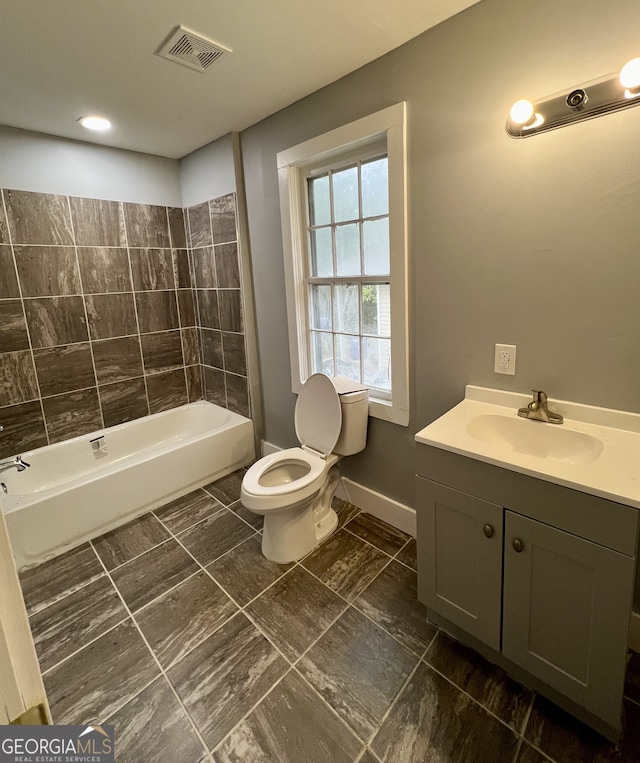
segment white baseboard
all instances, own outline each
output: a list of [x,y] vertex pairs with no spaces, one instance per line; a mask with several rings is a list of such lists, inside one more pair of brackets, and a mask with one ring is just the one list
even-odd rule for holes
[[347,478],[343,477],[336,495],[348,501],[364,511],[382,520],[414,537],[416,536],[416,515],[415,510],[376,491],[366,487]]
[[283,449],[279,447],[267,441],[263,440],[261,445],[262,451],[262,457],[266,456]]
[[640,652],[640,614],[633,611],[631,617],[630,622],[628,642],[629,648],[637,652]]

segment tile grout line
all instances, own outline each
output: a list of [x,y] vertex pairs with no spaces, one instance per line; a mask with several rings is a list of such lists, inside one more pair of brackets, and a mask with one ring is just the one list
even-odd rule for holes
[[[180,333],[180,337],[182,358],[182,367],[184,376],[185,388],[187,403],[192,402],[190,399],[185,347],[186,341],[184,337],[184,329],[190,327],[183,327],[182,313],[178,296],[178,288],[177,269],[178,267],[177,258],[174,262],[174,248],[171,245],[170,253],[171,268],[174,286],[173,292],[175,294],[176,308],[178,319],[178,329]],[[170,246],[173,242],[172,239],[171,224],[169,214],[169,208],[165,206],[165,213]]]

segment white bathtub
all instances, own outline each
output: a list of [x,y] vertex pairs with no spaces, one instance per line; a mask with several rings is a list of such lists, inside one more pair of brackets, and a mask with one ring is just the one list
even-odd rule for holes
[[13,469],[0,473],[0,506],[4,512],[17,565],[20,569],[61,553],[251,462],[254,457],[254,435],[252,423],[249,419],[207,402],[201,401],[20,454],[31,467],[19,473]]

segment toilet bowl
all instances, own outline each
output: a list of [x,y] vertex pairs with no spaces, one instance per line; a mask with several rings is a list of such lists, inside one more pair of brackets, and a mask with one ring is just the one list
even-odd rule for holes
[[264,517],[262,548],[264,556],[277,563],[288,563],[302,558],[337,528],[338,518],[330,503],[341,479],[337,463],[342,456],[359,452],[365,447],[368,409],[368,388],[343,377],[328,377],[323,374],[313,374],[302,387],[296,404],[295,419],[296,434],[302,445],[265,456],[248,469],[242,481],[241,498],[246,508]]

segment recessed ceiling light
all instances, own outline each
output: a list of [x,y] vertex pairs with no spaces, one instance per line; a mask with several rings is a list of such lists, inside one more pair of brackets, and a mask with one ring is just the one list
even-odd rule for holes
[[105,131],[111,128],[111,122],[105,118],[97,116],[87,116],[78,119],[79,123],[84,127],[91,130],[100,131]]

